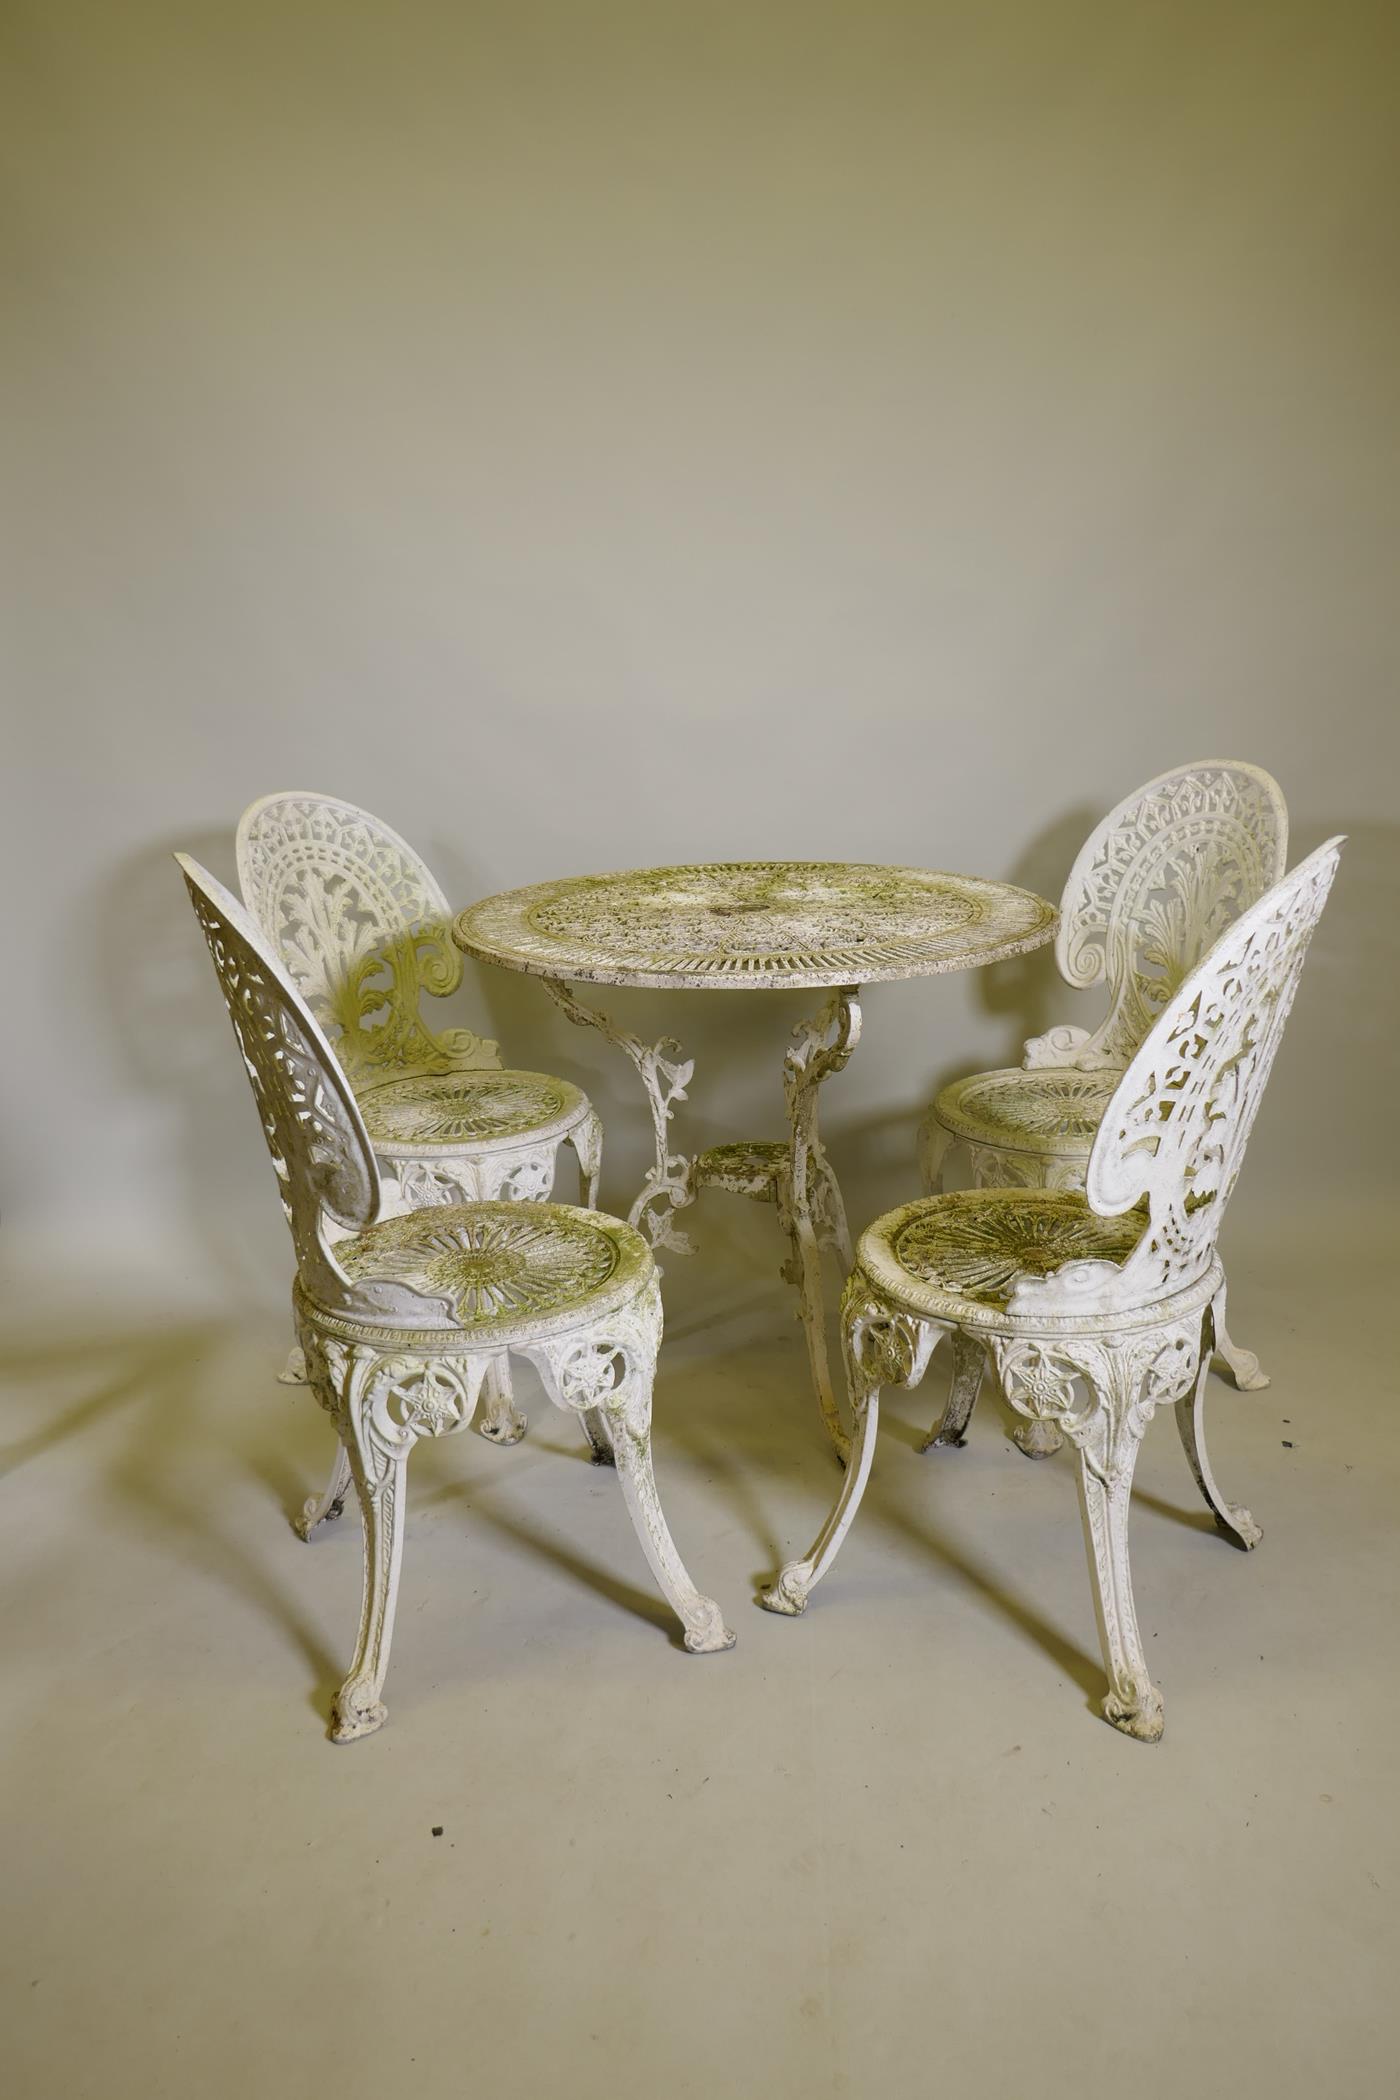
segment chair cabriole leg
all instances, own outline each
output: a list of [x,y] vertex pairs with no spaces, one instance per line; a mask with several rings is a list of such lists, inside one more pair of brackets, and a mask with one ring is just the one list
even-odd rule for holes
[[596,1457],[615,1463],[626,1507],[657,1584],[682,1624],[685,1647],[692,1653],[717,1653],[735,1644],[718,1604],[698,1590],[680,1557],[658,1497],[650,1450],[653,1384],[662,1328],[660,1289],[654,1275],[634,1301],[612,1313],[595,1328],[525,1350],[539,1367],[551,1397],[562,1408],[580,1416]]
[[386,1436],[387,1422],[378,1418],[375,1408],[377,1361],[373,1350],[351,1349],[341,1393],[350,1467],[361,1508],[364,1530],[364,1579],[359,1632],[352,1666],[335,1699],[330,1734],[335,1743],[347,1743],[378,1730],[388,1716],[381,1694],[390,1654],[405,1531],[406,1460],[414,1439],[411,1432]]
[[1248,1508],[1226,1501],[1215,1482],[1205,1436],[1204,1419],[1205,1396],[1212,1364],[1210,1329],[1213,1315],[1208,1310],[1201,1363],[1194,1387],[1177,1401],[1175,1410],[1178,1429],[1194,1478],[1221,1534],[1242,1550],[1251,1550],[1259,1543],[1263,1533]]
[[806,1556],[786,1563],[770,1586],[760,1591],[759,1601],[766,1610],[786,1616],[797,1616],[805,1609],[809,1594],[831,1567],[860,1505],[870,1473],[878,1431],[879,1387],[874,1387],[853,1403],[854,1427],[837,1500]]
[[503,1352],[493,1360],[482,1387],[480,1411],[477,1426],[481,1437],[498,1445],[513,1445],[522,1439],[528,1427],[528,1419],[517,1407],[514,1400],[512,1379],[508,1358]]
[[1140,1741],[1158,1741],[1165,1725],[1161,1692],[1151,1681],[1137,1622],[1128,1551],[1128,1525],[1132,1475],[1140,1436],[1114,1434],[1107,1410],[1100,1407],[1084,1435],[1075,1437],[1079,1452],[1080,1499],[1097,1617],[1110,1690],[1101,1707],[1112,1726]]
[[993,1345],[1004,1392],[1015,1409],[1029,1418],[1057,1422],[1077,1448],[1082,1517],[1103,1654],[1110,1687],[1102,1712],[1114,1727],[1140,1741],[1156,1741],[1163,1733],[1163,1704],[1159,1689],[1152,1683],[1138,1629],[1129,1564],[1128,1529],[1132,1477],[1141,1440],[1156,1405],[1180,1400],[1195,1384],[1200,1363],[1200,1323],[1189,1319],[1119,1337],[1062,1339],[999,1339]]
[[922,1377],[934,1347],[946,1329],[903,1313],[876,1296],[858,1269],[848,1280],[841,1306],[842,1344],[854,1429],[838,1498],[807,1555],[786,1564],[757,1600],[768,1610],[791,1617],[801,1613],[813,1588],[828,1572],[853,1521],[868,1482],[877,1437],[880,1389],[887,1382],[913,1387]]
[[634,1391],[607,1412],[619,1482],[637,1537],[659,1586],[682,1624],[685,1648],[692,1653],[718,1653],[735,1645],[735,1635],[725,1624],[719,1603],[699,1592],[680,1557],[661,1506],[654,1477],[650,1444],[650,1377],[634,1375]]
[[349,1458],[343,1444],[338,1444],[327,1483],[320,1496],[309,1497],[293,1523],[293,1528],[304,1541],[309,1541],[314,1531],[322,1524],[336,1520],[341,1516],[352,1485],[352,1474]]
[[1226,1328],[1226,1285],[1222,1283],[1211,1306],[1214,1329],[1214,1361],[1216,1368],[1223,1366],[1238,1391],[1253,1391],[1266,1389],[1271,1383],[1270,1375],[1262,1370],[1258,1355],[1235,1344]]
[[937,1448],[960,1448],[965,1444],[967,1427],[978,1398],[986,1368],[986,1352],[984,1344],[977,1338],[960,1329],[954,1332],[952,1340],[953,1361],[949,1397],[942,1417],[920,1447],[921,1451]]

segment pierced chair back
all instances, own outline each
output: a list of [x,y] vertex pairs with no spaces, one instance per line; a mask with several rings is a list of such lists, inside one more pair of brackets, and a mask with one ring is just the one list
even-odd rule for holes
[[1103,1217],[1123,1214],[1147,1198],[1148,1226],[1126,1263],[1103,1280],[1114,1303],[1142,1305],[1187,1288],[1211,1270],[1218,1234],[1294,997],[1308,946],[1331,889],[1344,839],[1340,835],[1318,849],[1231,924],[1173,997],[1123,1075],[1099,1127],[1088,1168],[1085,1193],[1092,1208]]
[[1177,988],[1228,925],[1283,876],[1287,855],[1287,811],[1282,792],[1269,774],[1245,762],[1198,762],[1165,772],[1126,798],[1097,827],[1079,852],[1063,892],[1056,950],[1059,968],[1070,985],[1085,987],[1107,980],[1110,1009],[1096,1030],[1065,1048],[1049,1037],[1035,1062],[1062,1062],[1086,1069],[1125,1067]]
[[462,981],[463,960],[450,936],[450,906],[432,874],[406,841],[368,811],[316,792],[278,792],[252,803],[239,822],[236,846],[239,878],[248,906],[272,943],[357,1089],[402,1075],[500,1067],[496,1045],[465,1030],[430,1031],[419,1010],[422,992],[445,997]]
[[293,1240],[302,1289],[315,1306],[351,1314],[417,1320],[424,1325],[442,1317],[439,1303],[395,1283],[352,1283],[339,1266],[325,1231],[327,1215],[352,1232],[375,1222],[380,1212],[380,1181],[374,1155],[353,1093],[319,1024],[246,910],[222,884],[187,854],[175,854],[211,955],[258,1108]]

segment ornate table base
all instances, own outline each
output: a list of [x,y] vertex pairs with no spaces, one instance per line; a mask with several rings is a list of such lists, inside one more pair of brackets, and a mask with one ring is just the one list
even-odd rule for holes
[[783,1081],[789,1128],[788,1142],[740,1142],[714,1147],[689,1157],[669,1149],[669,1128],[675,1104],[685,1099],[694,1061],[681,1061],[679,1043],[666,1036],[650,1047],[597,1009],[584,1005],[564,980],[545,977],[547,990],[572,1023],[593,1028],[624,1051],[638,1072],[650,1106],[656,1157],[628,1214],[628,1224],[644,1232],[652,1247],[692,1253],[692,1241],[676,1224],[676,1215],[707,1185],[774,1204],[791,1248],[781,1274],[797,1288],[814,1384],[828,1434],[843,1463],[850,1445],[832,1375],[826,1332],[822,1254],[830,1249],[848,1271],[853,1257],[844,1203],[818,1130],[818,1096],[823,1080],[844,1068],[860,1039],[861,1017],[858,987],[833,989],[816,1015],[798,1025],[785,1056]]

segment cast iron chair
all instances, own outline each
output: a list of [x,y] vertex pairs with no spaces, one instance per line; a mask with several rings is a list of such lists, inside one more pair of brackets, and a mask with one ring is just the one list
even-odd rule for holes
[[[920,1130],[920,1153],[925,1189],[939,1193],[949,1152],[964,1147],[974,1187],[1083,1188],[1094,1137],[1119,1078],[1169,997],[1229,923],[1284,875],[1287,856],[1287,811],[1281,789],[1266,771],[1242,762],[1198,762],[1163,773],[1127,797],[1090,833],[1064,888],[1055,952],[1062,976],[1073,987],[1106,983],[1109,1009],[1095,1030],[1062,1025],[1026,1042],[1023,1066],[973,1074],[941,1089]],[[1215,1350],[1240,1390],[1268,1386],[1257,1356],[1236,1346],[1227,1334],[1223,1292],[1216,1310]],[[1050,1424],[1022,1423],[1013,1439],[1032,1458],[1057,1450],[1063,1439]]]
[[552,1402],[579,1415],[596,1459],[614,1464],[640,1544],[693,1652],[715,1652],[733,1644],[717,1604],[697,1591],[680,1559],[658,1500],[650,1454],[652,1387],[663,1318],[655,1267],[645,1240],[628,1226],[593,1210],[533,1201],[437,1204],[394,1216],[383,1213],[378,1163],[350,1085],[313,1015],[239,901],[188,856],[177,855],[223,991],[274,1163],[297,1256],[294,1312],[311,1388],[341,1437],[340,1496],[353,1480],[364,1522],[365,1581],[359,1638],[352,1667],[336,1699],[331,1737],[341,1743],[375,1731],[387,1717],[381,1694],[389,1657],[405,1525],[405,1465],[416,1440],[468,1426],[489,1375],[514,1350],[535,1364]]
[[1190,1465],[1220,1531],[1241,1549],[1256,1546],[1261,1534],[1249,1512],[1223,1498],[1206,1450],[1203,1413],[1216,1315],[1224,1280],[1215,1242],[1297,986],[1309,941],[1330,891],[1343,839],[1337,837],[1314,853],[1238,918],[1174,993],[1114,1089],[1094,1139],[1085,1190],[981,1188],[925,1198],[884,1215],[862,1235],[841,1309],[855,1435],[839,1498],[808,1556],[787,1564],[760,1601],[778,1613],[797,1614],[831,1566],[859,1505],[873,1458],[881,1386],[917,1384],[940,1338],[953,1336],[953,1382],[938,1441],[961,1444],[989,1356],[1010,1402],[1029,1421],[1056,1425],[1078,1450],[1081,1503],[1109,1689],[1103,1711],[1115,1728],[1144,1741],[1161,1736],[1162,1694],[1151,1681],[1136,1622],[1128,1553],[1129,1500],[1138,1445],[1157,1405],[1172,1402]]
[[[460,1028],[435,1034],[422,1019],[421,994],[446,996],[460,985],[464,960],[451,940],[448,902],[432,874],[406,841],[375,816],[335,797],[314,792],[278,792],[252,803],[239,822],[235,852],[244,899],[331,1043],[355,1094],[393,1208],[409,1209],[435,1203],[548,1198],[553,1192],[558,1151],[565,1142],[576,1152],[587,1207],[596,1205],[603,1126],[580,1088],[547,1074],[502,1069],[497,1044]],[[514,1443],[528,1426],[512,1401],[504,1360],[488,1386],[478,1428],[492,1442]],[[295,1350],[282,1376],[297,1383],[304,1369]],[[325,1496],[306,1505],[309,1525],[328,1507]]]

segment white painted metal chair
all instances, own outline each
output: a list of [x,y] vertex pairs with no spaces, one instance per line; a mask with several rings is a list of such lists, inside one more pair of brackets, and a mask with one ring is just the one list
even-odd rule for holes
[[681,1621],[688,1650],[709,1653],[733,1645],[717,1604],[697,1591],[678,1555],[658,1499],[650,1455],[652,1387],[663,1318],[651,1251],[637,1231],[592,1209],[538,1202],[437,1204],[394,1216],[383,1213],[378,1163],[354,1094],[315,1018],[245,909],[189,856],[177,855],[219,978],[277,1172],[297,1257],[294,1309],[310,1385],[341,1437],[340,1494],[353,1482],[364,1519],[365,1587],[355,1660],[336,1700],[331,1736],[342,1743],[376,1730],[387,1716],[381,1695],[389,1655],[405,1526],[405,1465],[415,1441],[469,1425],[489,1374],[514,1350],[534,1363],[553,1403],[580,1416],[596,1459],[615,1464],[628,1510],[659,1587]]
[[[1062,976],[1073,987],[1107,984],[1109,1009],[1095,1030],[1063,1025],[1026,1042],[1023,1066],[973,1074],[940,1090],[920,1130],[920,1157],[925,1189],[940,1193],[947,1159],[955,1147],[965,1148],[973,1187],[1083,1189],[1095,1133],[1122,1072],[1171,995],[1228,924],[1283,876],[1287,858],[1287,809],[1278,784],[1264,770],[1242,762],[1198,762],[1163,773],[1127,797],[1093,830],[1074,863],[1063,893],[1055,953]],[[1254,1353],[1236,1347],[1227,1333],[1223,1300],[1218,1309],[1215,1349],[1239,1389],[1259,1389],[1270,1383]],[[1029,1456],[1041,1457],[1060,1447],[1060,1434],[1048,1425],[1022,1424],[1014,1439]]]
[[1103,1711],[1114,1727],[1145,1741],[1162,1734],[1163,1701],[1149,1674],[1135,1617],[1128,1551],[1129,1501],[1138,1446],[1156,1405],[1172,1402],[1191,1468],[1219,1529],[1239,1548],[1253,1548],[1261,1533],[1248,1511],[1225,1500],[1216,1484],[1206,1449],[1203,1414],[1214,1320],[1225,1282],[1215,1243],[1315,928],[1330,890],[1343,840],[1323,846],[1241,915],[1172,995],[1112,1093],[1094,1140],[1084,1190],[980,1188],[925,1198],[888,1213],[862,1234],[843,1303],[843,1333],[855,1430],[840,1497],[807,1557],[787,1564],[761,1600],[776,1612],[796,1614],[829,1569],[859,1505],[873,1458],[881,1386],[917,1384],[942,1336],[953,1336],[953,1382],[938,1441],[961,1444],[988,1357],[1014,1407],[1029,1420],[1058,1426],[1078,1450],[1081,1501],[1109,1690]]
[[[422,1019],[421,994],[444,996],[458,988],[464,962],[451,937],[448,901],[425,864],[395,831],[364,810],[318,792],[282,792],[263,797],[245,810],[237,831],[237,863],[244,899],[327,1036],[355,1093],[393,1208],[439,1203],[548,1198],[553,1192],[558,1152],[565,1142],[577,1153],[586,1206],[596,1204],[602,1145],[602,1121],[581,1089],[544,1073],[502,1070],[497,1045],[460,1028],[434,1034]],[[506,1384],[488,1394],[479,1430],[493,1441],[511,1444],[526,1430]],[[283,1376],[296,1383],[303,1369],[295,1351]]]

